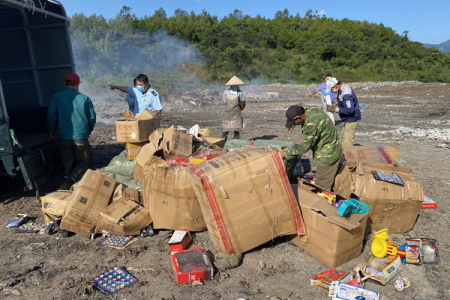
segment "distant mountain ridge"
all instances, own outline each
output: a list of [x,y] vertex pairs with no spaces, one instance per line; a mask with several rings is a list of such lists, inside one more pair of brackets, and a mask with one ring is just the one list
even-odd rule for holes
[[433,47],[436,48],[444,53],[450,52],[450,40],[447,41],[440,44],[422,44],[426,47],[429,48]]

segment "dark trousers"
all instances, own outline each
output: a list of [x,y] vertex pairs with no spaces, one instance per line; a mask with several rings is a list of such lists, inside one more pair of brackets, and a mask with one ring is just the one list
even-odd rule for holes
[[92,153],[90,144],[88,139],[82,140],[64,140],[60,139],[58,143],[59,143],[60,152],[63,165],[65,169],[65,173],[68,178],[73,178],[75,182],[79,181],[83,176],[87,169],[91,168],[92,160]]
[[[234,131],[234,134],[233,139],[239,139],[240,135],[239,131]],[[227,139],[229,132],[223,132],[222,134],[222,138]]]

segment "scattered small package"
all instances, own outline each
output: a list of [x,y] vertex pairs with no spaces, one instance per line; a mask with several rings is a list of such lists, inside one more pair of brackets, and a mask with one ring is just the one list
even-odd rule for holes
[[133,242],[138,241],[131,236],[115,235],[107,235],[106,237],[101,243],[102,246],[106,246],[118,249],[122,249],[128,246]]
[[357,299],[374,300],[380,300],[378,292],[355,286],[351,285],[338,281],[333,281],[329,288],[329,296],[335,299],[353,300]]
[[30,222],[21,225],[16,228],[15,232],[18,233],[35,233],[40,231],[45,228],[45,224],[39,223]]
[[437,209],[437,203],[433,200],[427,196],[425,194],[424,197],[423,201],[421,205],[421,209]]
[[117,292],[122,289],[135,283],[139,280],[133,276],[122,268],[118,266],[114,266],[114,267],[106,271],[93,279],[92,283],[94,288],[98,289],[101,293],[106,294],[111,294]]
[[437,242],[435,239],[421,238],[409,238],[405,240],[405,251],[406,253],[405,262],[409,264],[414,264],[419,265],[423,263],[430,264],[438,264],[440,261],[439,251],[437,246]]
[[202,280],[202,281],[209,280],[213,280],[213,275],[214,270],[212,265],[206,253],[203,248],[198,248],[194,249],[175,253],[171,255],[171,260],[172,264],[175,274],[177,284],[192,283],[192,282]]
[[6,226],[8,228],[13,227],[17,227],[24,223],[24,222],[28,220],[28,215],[24,214],[18,214],[15,218],[15,219],[8,222]]
[[385,285],[391,280],[398,274],[402,271],[402,264],[400,256],[391,255],[384,258],[378,258],[372,255],[367,261],[360,264],[355,268],[355,271],[361,271],[364,276],[368,276],[368,279],[372,281],[380,284]]
[[191,234],[187,231],[176,230],[169,241],[169,248],[172,254],[179,252],[181,252],[185,250],[192,240]]
[[352,275],[350,272],[344,271],[339,271],[334,269],[331,269],[324,271],[310,278],[312,286],[317,287],[326,291],[328,291],[332,281],[338,281],[347,283],[352,279]]

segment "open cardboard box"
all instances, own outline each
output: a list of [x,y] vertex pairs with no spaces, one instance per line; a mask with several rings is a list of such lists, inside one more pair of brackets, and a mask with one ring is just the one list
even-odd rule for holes
[[133,118],[129,119],[124,119],[116,120],[116,138],[118,143],[134,143],[147,142],[149,136],[152,132],[160,127],[160,118],[157,114],[146,109],[140,113],[136,114]]
[[55,216],[63,216],[68,203],[72,196],[72,191],[61,190],[46,195],[42,197],[41,201],[42,205],[42,211],[44,215],[44,221],[47,226],[50,222],[56,220]]
[[148,226],[152,221],[149,211],[136,202],[128,199],[121,199],[112,203],[101,211],[98,220],[96,228],[96,233],[106,233],[118,235],[140,235],[140,230]]
[[[418,216],[424,196],[423,188],[421,183],[417,181],[411,173],[411,169],[398,167],[392,165],[364,164],[360,162],[347,162],[340,169],[335,179],[334,192],[348,198],[352,193],[358,197],[361,201],[370,206],[369,219],[367,227],[367,231],[376,231],[387,228],[390,233],[403,233],[412,229]],[[404,183],[404,187],[388,182],[376,180],[373,175],[372,171],[384,171],[394,173],[400,176]]]
[[[306,181],[300,181],[298,185],[292,185],[294,193],[299,202],[306,230],[306,235],[302,237],[297,236],[293,236],[290,242],[295,245],[301,248],[324,264],[329,267],[335,267],[349,261],[354,258],[360,255],[362,251],[364,234],[367,220],[367,214],[353,214],[348,218],[344,218],[337,215],[337,209],[328,203],[326,199],[316,193],[322,193],[324,190]],[[336,195],[337,201],[349,200],[339,195]]]

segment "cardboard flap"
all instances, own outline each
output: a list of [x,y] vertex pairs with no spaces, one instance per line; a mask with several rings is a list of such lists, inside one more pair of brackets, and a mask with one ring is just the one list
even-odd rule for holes
[[161,139],[163,139],[164,134],[166,130],[165,128],[159,128],[152,132],[148,139],[150,143],[151,143],[158,149],[160,149],[162,147],[162,143],[160,144]]
[[145,109],[140,113],[136,114],[134,118],[136,120],[143,120],[154,119],[159,118],[156,112]]
[[355,189],[350,171],[346,164],[344,164],[341,168],[339,172],[339,176],[336,177],[335,180],[333,191],[341,195],[346,198],[350,197],[351,193],[354,193]]
[[119,114],[127,120],[132,120],[134,117],[133,111],[132,113],[130,110],[126,110],[128,111],[124,111]]
[[360,222],[367,214],[353,214],[348,218],[344,218],[337,215],[337,209],[331,205],[322,197],[318,195],[306,188],[302,185],[298,185],[298,194],[300,206],[315,211],[316,213],[320,213],[326,218],[328,222],[332,223],[349,230],[356,228],[360,226]]

